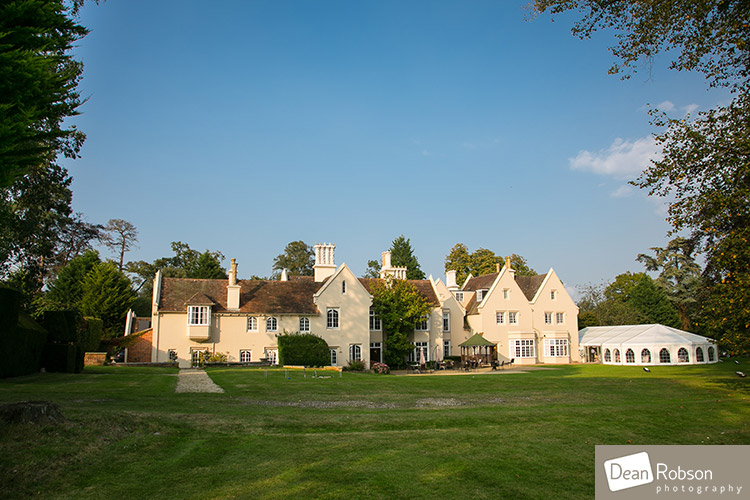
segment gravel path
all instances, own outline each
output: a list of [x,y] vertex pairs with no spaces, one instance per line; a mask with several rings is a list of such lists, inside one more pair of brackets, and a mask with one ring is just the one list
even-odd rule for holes
[[175,392],[180,393],[224,393],[223,389],[212,381],[208,375],[203,370],[195,369],[180,369],[178,376],[178,381]]

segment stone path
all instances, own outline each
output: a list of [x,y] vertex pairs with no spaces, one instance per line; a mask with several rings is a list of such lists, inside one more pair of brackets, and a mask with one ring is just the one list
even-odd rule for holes
[[212,381],[205,371],[198,369],[180,369],[178,376],[178,381],[175,392],[180,393],[224,393],[223,389]]

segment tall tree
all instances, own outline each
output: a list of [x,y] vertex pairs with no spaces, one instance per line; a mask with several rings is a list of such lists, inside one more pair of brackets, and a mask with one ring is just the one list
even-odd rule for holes
[[377,260],[368,260],[367,264],[367,268],[364,273],[362,277],[365,278],[378,278],[380,274],[381,266],[380,262]]
[[645,1],[608,1],[535,0],[536,11],[557,13],[572,9],[580,9],[585,15],[573,29],[574,34],[586,38],[599,28],[614,28],[618,43],[611,51],[620,61],[610,72],[633,71],[635,63],[644,59],[650,62],[660,51],[672,58],[671,68],[703,72],[711,86],[727,86],[735,93],[731,104],[700,113],[695,119],[672,118],[654,111],[653,123],[664,131],[655,137],[662,148],[662,158],[652,163],[633,184],[652,194],[671,198],[668,219],[673,227],[672,234],[682,230],[691,231],[691,237],[707,255],[702,294],[723,292],[723,296],[711,297],[716,316],[723,318],[734,317],[739,332],[730,332],[724,323],[704,322],[705,333],[716,338],[745,337],[747,342],[731,342],[735,345],[750,345],[750,308],[738,309],[722,298],[727,296],[750,297],[750,276],[743,274],[750,270],[750,263],[725,259],[727,254],[745,257],[744,231],[750,223],[750,74],[750,2],[743,0]]
[[467,246],[462,243],[457,243],[451,250],[445,259],[444,271],[455,270],[456,272],[456,283],[460,286],[472,272],[472,267],[471,256]]
[[659,271],[659,276],[655,281],[657,285],[663,288],[680,316],[680,327],[684,330],[690,330],[692,321],[690,317],[697,302],[696,297],[701,284],[701,268],[695,261],[693,254],[695,245],[694,241],[679,237],[670,241],[666,248],[655,247],[651,248],[655,255],[639,254],[636,260],[644,264],[648,271]]
[[72,57],[72,49],[75,43],[87,34],[87,30],[72,19],[72,6],[61,0],[18,0],[0,3],[0,31],[2,38],[0,45],[0,66],[2,73],[0,80],[0,187],[7,187],[30,170],[54,160],[59,152],[69,157],[77,157],[85,136],[73,126],[64,127],[64,120],[77,114],[81,101],[77,87],[83,65]]
[[82,295],[83,297],[83,285],[85,277],[94,267],[100,263],[99,255],[96,251],[90,250],[72,260],[60,270],[55,280],[50,283],[48,290],[41,301],[43,310],[64,310],[73,309],[80,310]]
[[136,227],[131,223],[122,219],[110,219],[102,229],[100,239],[101,243],[119,256],[119,270],[122,271],[124,266],[124,256],[127,251],[137,247],[137,240],[138,232]]
[[403,280],[395,280],[389,277],[385,280],[376,282],[370,291],[373,298],[372,308],[381,318],[383,330],[385,337],[385,361],[392,367],[404,366],[405,359],[412,347],[409,336],[414,330],[416,323],[431,311],[431,306],[412,284]]
[[670,69],[702,72],[712,85],[720,85],[739,88],[747,85],[750,62],[750,4],[745,0],[671,0],[665,1],[635,0],[535,0],[535,9],[538,13],[547,12],[556,14],[575,9],[584,15],[574,26],[571,33],[583,39],[589,39],[596,30],[612,28],[617,44],[609,49],[618,60],[609,70],[611,74],[622,74],[625,79],[637,71],[638,62],[651,63],[657,54],[663,52],[672,58]]
[[305,276],[313,276],[314,256],[314,248],[300,240],[288,243],[285,248],[283,253],[274,258],[272,269],[272,279],[277,279],[280,275],[283,269],[287,269],[290,274]]
[[[504,265],[504,259],[501,255],[497,255],[492,251],[484,248],[480,248],[470,254],[465,244],[458,243],[451,250],[445,261],[445,270],[457,270],[457,284],[460,286],[470,274],[474,277],[496,272],[498,264]],[[517,254],[511,254],[511,268],[515,271],[518,276],[532,276],[537,275],[536,271],[529,267],[525,258]]]
[[86,275],[82,284],[82,293],[80,303],[80,309],[84,316],[97,317],[103,321],[105,329],[109,336],[117,336],[123,332],[126,314],[132,305],[136,296],[131,286],[130,280],[111,262],[103,262],[95,265]]
[[417,258],[414,253],[410,243],[410,239],[405,238],[403,234],[392,241],[391,252],[391,262],[394,267],[406,267],[406,277],[410,280],[420,280],[425,279],[425,275],[421,268]]
[[644,323],[657,323],[673,327],[679,327],[680,322],[680,318],[665,291],[661,288],[657,286],[649,276],[637,283],[630,293],[628,299],[627,304],[642,314]]

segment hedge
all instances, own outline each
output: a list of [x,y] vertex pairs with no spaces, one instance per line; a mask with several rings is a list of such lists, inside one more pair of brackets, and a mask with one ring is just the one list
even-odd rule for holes
[[8,354],[0,363],[0,378],[18,376],[38,372],[40,368],[40,364],[43,348],[47,338],[47,331],[25,313],[20,310],[21,293],[13,289],[5,287],[0,287],[0,341]]
[[318,336],[310,333],[300,334],[301,333],[289,334],[278,335],[279,361],[282,365],[323,366],[330,366],[330,350],[328,345],[325,340]]
[[44,347],[42,365],[48,372],[53,372],[76,373],[77,346],[72,344],[47,343]]

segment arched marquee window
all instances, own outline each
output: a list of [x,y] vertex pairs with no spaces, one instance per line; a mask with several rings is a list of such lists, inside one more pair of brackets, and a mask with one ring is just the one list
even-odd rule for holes
[[696,350],[696,362],[704,362],[704,356],[703,351],[701,347],[697,347]]
[[635,357],[634,353],[632,349],[627,349],[627,350],[625,354],[625,359],[626,363],[635,363]]
[[688,351],[684,348],[680,348],[678,351],[678,362],[682,363],[686,363],[689,362],[689,356]]
[[651,354],[649,349],[644,348],[641,352],[641,363],[651,363]]
[[620,357],[620,353],[619,349],[614,349],[614,359],[615,363],[619,363],[621,361]]
[[659,358],[660,363],[671,363],[671,359],[669,351],[665,348],[660,349]]
[[709,347],[708,350],[708,358],[709,362],[713,362],[715,358],[715,352],[714,347]]
[[604,356],[604,361],[607,362],[611,362],[611,354],[609,349],[605,349]]

